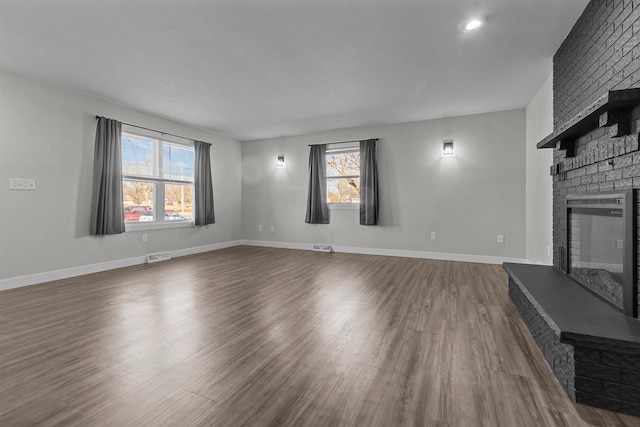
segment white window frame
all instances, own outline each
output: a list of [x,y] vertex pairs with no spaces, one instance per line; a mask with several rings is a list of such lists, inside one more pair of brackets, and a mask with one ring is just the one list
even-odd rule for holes
[[[345,154],[354,152],[359,154],[360,150],[358,145],[353,144],[343,144],[345,145],[334,147],[327,147],[326,154],[343,153]],[[331,210],[360,210],[360,202],[346,203],[333,203],[327,202],[328,208]],[[352,175],[336,176],[331,177],[327,176],[326,181],[327,194],[325,194],[325,200],[328,200],[328,195],[329,181],[333,179],[360,178],[360,174],[356,175]],[[326,164],[326,157],[325,162]]]
[[[123,174],[121,182],[130,181],[146,182],[154,184],[154,218],[157,220],[146,222],[125,222],[125,232],[129,232],[164,229],[191,227],[195,225],[194,219],[182,221],[164,221],[165,207],[165,184],[190,185],[194,186],[194,181],[190,180],[170,179],[161,177],[163,169],[163,149],[164,143],[186,146],[194,149],[194,141],[184,138],[164,134],[159,132],[122,124],[122,135],[127,134],[134,136],[153,139],[158,141],[155,147],[156,152],[154,157],[153,172],[155,176],[151,177]],[[191,201],[195,206],[195,200]],[[162,218],[159,222],[156,218]]]

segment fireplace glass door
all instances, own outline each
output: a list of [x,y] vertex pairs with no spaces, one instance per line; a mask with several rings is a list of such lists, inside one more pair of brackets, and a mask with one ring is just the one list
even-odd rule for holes
[[569,274],[586,287],[620,309],[623,310],[623,268],[625,239],[623,215],[623,209],[619,207],[569,207],[569,245]]

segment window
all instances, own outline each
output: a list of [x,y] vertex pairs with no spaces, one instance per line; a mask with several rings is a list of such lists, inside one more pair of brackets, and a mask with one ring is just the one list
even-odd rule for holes
[[336,207],[341,206],[345,207],[349,205],[357,208],[360,201],[360,153],[358,148],[346,148],[327,151],[326,157],[327,187],[327,203]]
[[123,200],[125,220],[128,229],[153,228],[161,228],[193,224],[193,199],[194,151],[193,142],[188,140],[180,141],[176,138],[170,138],[158,133],[123,126],[122,141]]

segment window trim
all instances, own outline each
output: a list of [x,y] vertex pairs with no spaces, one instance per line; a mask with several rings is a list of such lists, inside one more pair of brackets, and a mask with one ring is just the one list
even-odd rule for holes
[[360,202],[355,202],[353,203],[328,203],[328,208],[331,210],[359,210],[360,208]]
[[[136,222],[125,222],[125,233],[130,232],[150,230],[179,228],[195,226],[195,221],[192,214],[192,219],[173,221],[168,221],[164,220],[165,212],[164,202],[158,205],[158,201],[166,200],[165,191],[165,185],[189,185],[193,188],[192,193],[195,188],[195,177],[191,180],[184,180],[172,178],[165,178],[161,177],[164,167],[164,155],[163,150],[165,143],[179,145],[190,148],[195,152],[194,141],[185,138],[169,135],[159,132],[123,124],[121,132],[123,138],[125,134],[135,137],[149,138],[155,141],[154,147],[153,176],[122,174],[122,185],[127,181],[133,181],[144,182],[154,184],[153,204],[154,206],[154,221]],[[159,221],[155,219],[157,214],[161,214],[163,220]],[[192,205],[195,205],[195,200],[192,200]]]
[[125,232],[131,232],[152,230],[165,229],[179,228],[190,227],[194,226],[194,222],[192,218],[192,220],[179,221],[165,221],[159,222],[155,221],[143,222],[131,222],[125,223]]

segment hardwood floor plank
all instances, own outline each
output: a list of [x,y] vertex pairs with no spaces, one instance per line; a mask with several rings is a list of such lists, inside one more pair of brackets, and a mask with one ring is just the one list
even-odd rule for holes
[[206,414],[216,407],[216,403],[203,397],[183,389],[179,389],[167,398],[159,400],[156,405],[143,414],[131,424],[140,427],[146,426],[153,427],[160,425],[186,426],[195,424],[198,421]]
[[234,248],[0,292],[0,425],[26,426],[41,425],[89,426],[192,425],[305,426],[309,425],[380,426],[640,426],[638,418],[573,404],[560,386],[507,295],[507,279],[502,266],[352,254],[335,254],[240,246]]

